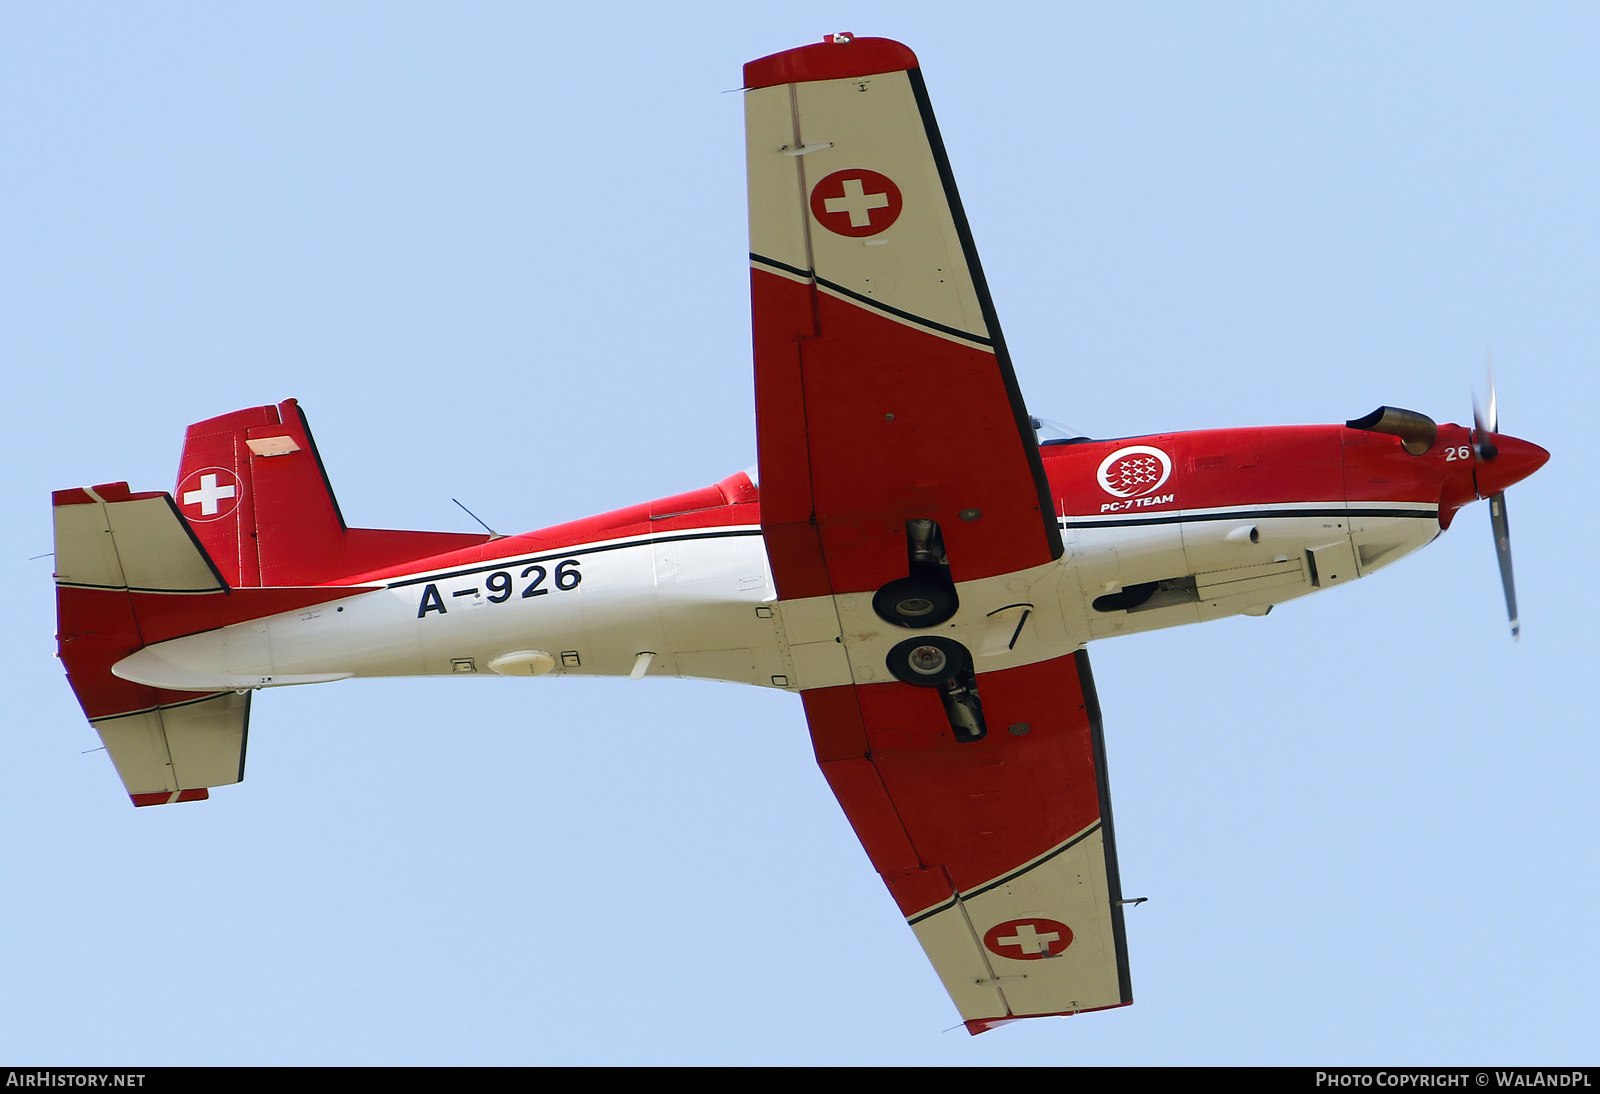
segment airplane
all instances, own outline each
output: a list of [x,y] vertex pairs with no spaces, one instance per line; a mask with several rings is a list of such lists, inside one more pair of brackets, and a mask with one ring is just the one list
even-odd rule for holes
[[188,427],[174,492],[135,492],[123,481],[55,492],[59,656],[135,807],[200,800],[243,779],[251,699],[259,689],[360,677],[446,675],[688,677],[737,682],[799,694],[821,771],[972,1035],[1018,1019],[1123,1007],[1133,1000],[1100,708],[1086,648],[1091,640],[1244,614],[1263,617],[1277,604],[1363,577],[1432,541],[1467,503],[1487,497],[1513,636],[1518,630],[1504,492],[1548,461],[1542,447],[1500,433],[1495,403],[1468,428],[1389,406],[1340,425],[1236,428],[1095,440],[1048,426],[1024,405],[915,54],[895,41],[842,34],[750,62],[744,69],[758,465],[700,489],[516,536],[347,527],[296,400],[216,416]]

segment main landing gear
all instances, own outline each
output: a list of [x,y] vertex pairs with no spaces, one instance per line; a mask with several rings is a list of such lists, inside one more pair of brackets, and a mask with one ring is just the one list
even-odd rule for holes
[[[898,679],[912,686],[937,689],[956,740],[961,743],[977,742],[987,734],[971,653],[962,643],[940,635],[925,635],[901,641],[887,654],[887,669]],[[877,591],[872,602],[875,613],[887,623],[910,629],[931,629],[949,620],[959,608],[959,599],[949,569],[939,525],[933,520],[919,519],[906,522],[909,576],[888,582]]]
[[937,522],[930,519],[914,519],[906,522],[909,576],[890,581],[880,588],[873,598],[873,611],[883,620],[897,626],[916,629],[935,627],[950,619],[959,608],[959,599],[950,573],[941,531]]
[[919,628],[936,626],[952,617],[959,605],[952,585],[948,587],[933,580],[912,576],[891,581],[878,590],[873,599],[873,610],[885,621],[902,627]]

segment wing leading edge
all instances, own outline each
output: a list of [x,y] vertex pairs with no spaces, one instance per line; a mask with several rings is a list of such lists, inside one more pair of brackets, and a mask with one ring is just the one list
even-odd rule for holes
[[[817,645],[844,651],[837,679],[801,685],[817,760],[860,839],[973,1033],[1016,1018],[1121,1006],[1132,1001],[1099,713],[1088,665],[1050,593],[1062,544],[1048,485],[914,55],[883,39],[836,40],[754,61],[746,67],[753,315],[763,530],[780,599],[826,609],[829,634]],[[1028,607],[1000,651],[980,649],[973,662],[988,733],[959,744],[937,692],[886,677],[880,647],[910,635],[871,616],[864,599],[906,572],[910,521],[932,519],[940,527],[961,606],[948,634],[1011,608]]]

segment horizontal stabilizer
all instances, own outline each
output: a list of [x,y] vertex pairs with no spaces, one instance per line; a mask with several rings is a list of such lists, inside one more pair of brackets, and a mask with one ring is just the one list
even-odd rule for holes
[[59,655],[85,714],[96,728],[136,806],[206,798],[206,788],[240,781],[244,766],[249,700],[240,690],[288,680],[181,677],[158,672],[117,675],[113,668],[150,644],[356,595],[377,586],[331,586],[231,589],[168,494],[131,492],[125,482],[57,492],[54,498]]
[[120,589],[172,593],[212,593],[226,591],[226,583],[176,508],[170,495],[159,492],[133,494],[123,482],[87,488],[55,492],[56,584],[80,588]]
[[243,780],[250,704],[250,695],[229,692],[92,721],[136,807],[207,798],[207,787],[232,784]]

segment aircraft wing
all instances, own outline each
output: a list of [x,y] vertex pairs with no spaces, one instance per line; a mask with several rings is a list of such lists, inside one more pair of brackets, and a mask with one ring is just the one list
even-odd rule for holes
[[764,529],[782,598],[876,589],[886,569],[903,563],[906,519],[938,519],[957,582],[1048,563],[1063,553],[1055,506],[913,53],[883,38],[793,49],[746,65],[747,152],[760,483]]
[[1128,1004],[1132,998],[1099,710],[1085,653],[979,675],[990,725],[1027,727],[1021,735],[1002,729],[973,744],[954,742],[935,694],[900,683],[837,686],[802,692],[818,762],[871,859],[919,940],[970,1031],[977,1033],[1014,1018],[1071,1013]]
[[[841,37],[753,62],[745,68],[757,421],[763,532],[819,764],[861,840],[973,1034],[1012,1019],[1125,1005],[1131,994],[1098,706],[1088,665],[1053,593],[1062,546],[1054,504],[914,55],[898,42]],[[908,521],[936,520],[962,606],[943,632],[968,643],[988,730],[979,740],[960,741],[938,691],[901,682],[884,671],[884,650],[912,634],[872,615],[870,594],[908,572]]]

